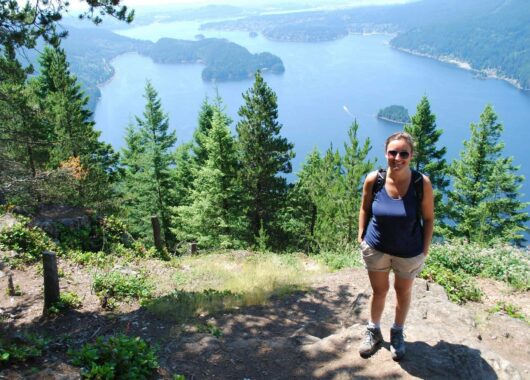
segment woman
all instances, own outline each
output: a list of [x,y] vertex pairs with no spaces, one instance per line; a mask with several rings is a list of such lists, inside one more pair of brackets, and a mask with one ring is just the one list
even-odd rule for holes
[[[413,141],[409,133],[399,132],[388,137],[385,144],[385,151],[387,162],[386,179],[383,175],[378,181],[379,172],[371,172],[365,180],[359,217],[359,228],[358,239],[373,291],[370,308],[370,320],[359,349],[360,356],[366,358],[375,353],[383,341],[380,326],[381,319],[389,286],[389,272],[391,268],[394,272],[394,286],[397,298],[394,323],[390,331],[391,354],[394,360],[399,360],[405,355],[405,345],[403,335],[403,328],[410,305],[412,285],[415,277],[422,269],[425,258],[428,254],[433,231],[434,211],[434,200],[432,186],[428,176],[412,171],[409,165],[413,154]],[[413,182],[414,177],[418,179],[417,184]],[[414,186],[421,186],[418,192]]]

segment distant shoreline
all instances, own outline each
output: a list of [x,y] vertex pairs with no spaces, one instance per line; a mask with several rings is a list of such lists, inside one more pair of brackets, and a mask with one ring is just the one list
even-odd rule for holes
[[518,80],[498,74],[497,70],[493,69],[481,70],[474,69],[469,62],[464,61],[454,57],[446,56],[437,56],[429,54],[423,53],[413,50],[394,46],[391,44],[389,45],[398,50],[412,55],[424,57],[436,60],[444,63],[448,63],[454,65],[462,69],[476,73],[483,74],[488,78],[499,79],[507,82],[515,87],[520,90],[526,91],[530,90],[530,89],[523,88]]
[[396,124],[403,125],[407,124],[407,122],[404,122],[398,121],[388,118],[380,116],[375,116],[379,119],[388,122]]

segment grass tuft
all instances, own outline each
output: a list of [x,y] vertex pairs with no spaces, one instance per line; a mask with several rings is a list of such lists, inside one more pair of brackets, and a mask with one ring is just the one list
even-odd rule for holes
[[162,318],[183,322],[200,315],[211,314],[240,307],[265,304],[273,297],[281,297],[306,288],[314,275],[327,271],[324,266],[316,264],[303,255],[289,254],[281,255],[269,253],[232,252],[228,253],[216,253],[200,256],[188,256],[173,260],[173,265],[179,269],[174,276],[176,290],[169,294],[143,302],[144,306],[151,312]]

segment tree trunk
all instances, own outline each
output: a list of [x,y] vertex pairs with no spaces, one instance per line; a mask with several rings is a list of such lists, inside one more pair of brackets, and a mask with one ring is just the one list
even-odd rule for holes
[[151,221],[153,233],[153,238],[155,246],[158,251],[162,251],[163,249],[163,244],[161,236],[161,228],[160,223],[158,217],[155,215],[151,217]]

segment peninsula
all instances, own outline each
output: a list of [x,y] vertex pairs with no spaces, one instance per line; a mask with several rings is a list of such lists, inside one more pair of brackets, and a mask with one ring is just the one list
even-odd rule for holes
[[[205,66],[202,72],[202,80],[207,81],[230,81],[251,78],[257,70],[277,74],[283,73],[285,69],[282,61],[279,57],[267,52],[252,54],[246,48],[225,39],[203,38],[193,41],[164,38],[155,43],[150,41],[128,38],[104,29],[95,27],[82,29],[73,27],[68,27],[69,37],[63,41],[62,45],[66,52],[72,72],[78,77],[85,91],[90,98],[89,108],[93,110],[100,96],[100,91],[98,87],[112,78],[114,74],[114,70],[111,64],[112,59],[124,53],[134,52],[151,58],[154,62],[164,64],[197,63]],[[32,50],[28,55],[32,63],[38,68],[38,56]]]

